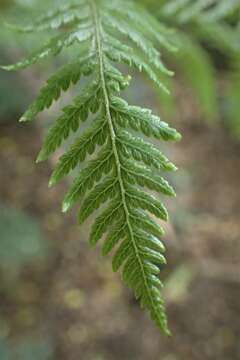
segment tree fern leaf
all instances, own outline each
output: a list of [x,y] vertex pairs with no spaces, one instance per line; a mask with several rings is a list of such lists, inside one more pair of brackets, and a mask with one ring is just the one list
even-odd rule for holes
[[[149,248],[149,246],[147,247],[139,245],[138,247],[139,247],[140,252],[142,255],[144,259],[148,260],[152,263],[158,265],[166,264],[166,260],[165,257],[158,252]],[[149,240],[148,243],[149,245]]]
[[207,6],[211,6],[215,0],[197,0],[189,6],[183,9],[178,16],[179,21],[183,23],[188,22],[193,19],[197,17]]
[[240,47],[239,42],[239,38],[238,34],[232,27],[225,23],[220,24],[213,22],[214,23],[203,22],[205,23],[197,27],[195,31],[197,36],[201,40],[208,39],[209,44],[215,48],[219,49],[222,53],[222,51],[226,52],[230,56],[235,56],[239,51]]
[[157,70],[153,68],[152,64],[147,63],[143,57],[139,56],[139,53],[130,53],[132,52],[126,53],[115,49],[113,54],[113,52],[111,48],[110,50],[106,52],[106,55],[113,61],[117,60],[119,63],[119,61],[131,66],[135,67],[138,71],[143,72],[162,90],[166,93],[169,94],[169,92],[165,85],[160,81],[159,76],[157,72],[160,68],[161,66],[161,71],[168,74],[168,75],[172,75],[174,73],[167,71],[169,70],[164,70],[164,68],[159,62]]
[[138,265],[135,257],[132,254],[126,261],[123,267],[122,273],[122,277],[126,284],[130,287],[134,289],[134,293],[137,300],[141,299],[141,296],[144,291],[143,289],[143,285],[142,278],[140,274]]
[[147,260],[144,261],[144,266],[145,270],[149,272],[150,274],[154,275],[158,275],[160,271],[159,267],[152,263]]
[[104,242],[102,249],[102,255],[106,255],[116,246],[118,242],[126,236],[126,226],[127,228],[126,222],[117,220],[118,221],[109,232],[109,233]]
[[133,225],[133,227],[140,228],[140,227],[145,231],[154,235],[158,237],[160,237],[165,234],[165,232],[163,228],[161,226],[151,219],[149,215],[140,209],[132,209],[130,215]]
[[[103,48],[107,56],[107,50],[113,49],[117,51],[119,51],[119,53],[133,53],[133,49],[128,45],[122,42],[117,38],[113,36],[109,33],[103,30],[104,34],[103,43]],[[117,61],[120,62],[120,59]]]
[[[89,88],[84,89],[84,95],[81,95],[75,99],[74,105],[66,106],[63,110],[63,114],[57,119],[55,123],[49,131],[47,136],[45,140],[41,151],[37,159],[38,162],[42,161],[48,158],[60,145],[69,135],[71,131],[76,132],[79,126],[79,122],[87,119],[89,111],[93,102],[95,106],[94,110],[96,110],[99,105],[97,96],[96,98],[98,88],[97,88],[96,84],[92,84]],[[92,93],[93,89],[95,89],[95,93]],[[88,133],[91,134],[91,131]],[[87,136],[87,132],[85,136]]]
[[176,55],[177,65],[181,71],[183,75],[192,87],[196,94],[200,105],[203,112],[206,117],[212,119],[216,118],[217,112],[217,88],[215,78],[215,72],[213,64],[207,52],[203,47],[199,45],[197,41],[189,35],[183,33],[179,31],[177,35],[177,38],[180,45],[178,53]]
[[139,228],[136,228],[134,232],[135,237],[138,239],[138,244],[144,247],[148,247],[158,252],[165,252],[165,248],[162,242],[156,237],[148,233],[143,230],[139,230]]
[[[113,91],[120,92],[120,91],[125,89],[129,85],[131,78],[129,75],[125,76],[123,76],[123,74],[108,62],[106,60],[106,65],[105,69],[106,73],[107,85],[111,90],[113,88]],[[114,83],[116,84],[114,88],[113,87],[114,86],[108,86],[112,84],[110,83]]]
[[27,121],[31,121],[37,114],[45,109],[50,107],[54,101],[58,100],[61,94],[61,91],[67,91],[72,83],[75,84],[79,81],[80,77],[84,72],[84,65],[87,64],[89,70],[90,68],[92,73],[94,67],[94,63],[90,61],[93,55],[92,54],[85,57],[74,63],[71,63],[64,66],[59,70],[48,80],[46,85],[41,89],[39,95],[33,103],[29,108],[23,115],[20,120],[21,122]]
[[112,225],[118,218],[120,214],[121,216],[122,205],[121,200],[120,202],[118,198],[116,199],[111,201],[107,208],[102,213],[95,221],[94,226],[93,224],[92,230],[90,236],[90,242],[93,246],[94,245],[99,241],[110,225]]
[[112,1],[111,3],[109,2],[106,3],[107,8],[111,10],[114,13],[118,13],[124,19],[129,18],[141,33],[149,38],[160,46],[165,48],[170,51],[176,51],[176,46],[170,42],[167,35],[171,32],[161,24],[151,17],[147,16],[143,8],[138,5],[131,2],[126,4],[121,3],[120,5],[117,1]]
[[49,41],[42,47],[31,55],[25,59],[20,61],[15,64],[4,66],[2,68],[9,71],[23,69],[31,65],[52,55],[55,56],[59,54],[65,47],[71,46],[74,42],[78,41],[80,43],[90,40],[92,36],[92,32],[87,29],[82,30],[78,29],[75,31],[61,34],[54,37]]
[[[129,256],[125,263],[123,267],[122,274],[123,281],[129,286],[131,287],[135,287],[136,288],[141,281],[142,280],[137,270],[137,261],[135,256],[134,255],[130,255],[132,256]],[[132,270],[135,269],[135,271]]]
[[131,241],[127,237],[121,244],[115,253],[113,259],[112,263],[113,271],[115,272],[119,270],[119,269],[129,256],[134,255],[134,251],[132,247]]
[[153,136],[158,139],[162,139],[166,141],[172,140],[173,141],[177,141],[181,139],[181,136],[176,130],[169,127],[168,124],[162,121],[156,116],[151,114],[151,110],[145,109],[135,106],[129,106],[126,101],[113,96],[111,105],[114,110],[116,110],[116,115],[119,125],[125,128],[129,125],[133,130],[140,131],[147,136]]
[[136,45],[141,49],[147,58],[149,62],[154,64],[158,64],[160,56],[159,52],[155,49],[153,45],[150,41],[143,37],[141,33],[137,31],[132,27],[128,27],[130,26],[122,19],[117,18],[112,16],[108,14],[108,15],[103,18],[104,23],[112,28],[117,30],[122,35],[126,36]]
[[83,21],[89,19],[89,8],[85,0],[75,4],[69,4],[62,6],[57,10],[48,12],[46,15],[40,17],[35,21],[33,21],[30,25],[24,26],[10,26],[15,30],[22,32],[26,32],[44,31],[54,29],[58,29],[64,26],[77,22]]
[[167,221],[168,219],[168,214],[166,209],[162,203],[153,196],[139,190],[135,188],[129,186],[127,189],[127,193],[126,193],[128,200],[133,207],[136,207],[144,209],[149,211],[156,216],[161,219]]
[[118,188],[117,184],[117,180],[116,177],[114,177],[110,176],[105,179],[99,184],[98,183],[95,187],[84,200],[81,207],[78,218],[80,224],[84,221],[97,209],[104,203],[109,199],[110,199],[116,196]]
[[165,15],[172,16],[176,14],[178,12],[184,8],[184,6],[188,5],[192,0],[173,0],[168,2],[167,2],[165,6],[162,7],[162,11]]
[[[111,150],[107,149],[103,149],[96,159],[90,161],[86,167],[82,170],[81,170],[79,175],[76,179],[72,187],[66,195],[63,202],[63,211],[65,212],[69,210],[80,197],[87,189],[91,189],[94,183],[100,180],[103,175],[108,173],[112,170],[113,166],[113,155]],[[53,177],[49,185],[53,185],[58,179]]]
[[175,75],[172,71],[168,70],[160,59],[156,60],[153,59],[152,62],[146,61],[145,57],[140,54],[142,53],[137,52],[134,54],[128,54],[128,58],[122,54],[122,59],[125,63],[133,66],[139,70],[140,72],[144,72],[158,87],[164,91],[169,94],[169,91],[165,85],[160,81],[159,72],[161,72],[166,75],[171,76]]
[[221,1],[216,2],[216,6],[208,9],[205,13],[204,16],[204,21],[212,22],[216,22],[221,20],[227,16],[228,16],[234,13],[234,11],[239,11],[240,7],[240,5],[239,0],[231,0],[227,2],[223,0],[219,0]]
[[151,42],[145,38],[137,28],[136,32],[132,25],[131,28],[126,21],[107,15],[104,19],[105,23],[112,29],[117,29],[122,35],[126,36],[136,45],[141,49],[145,56],[147,60],[147,62],[143,60],[139,53],[138,57],[132,53],[132,61],[138,68],[142,67],[146,73],[150,76],[151,79],[155,81],[155,78],[149,64],[151,64],[157,69],[168,75],[173,75],[173,73],[166,68],[164,64],[160,60],[160,54],[155,48]]
[[[92,154],[95,150],[96,145],[102,145],[106,142],[107,138],[106,127],[106,123],[102,117],[94,122],[92,126],[83,133],[74,143],[71,147],[69,151],[67,152],[61,157],[53,175],[53,179],[59,179],[67,174],[76,167],[79,163],[84,161],[87,155],[88,154]],[[45,151],[43,147],[43,152],[40,153],[40,158],[41,160],[48,156],[49,151],[47,147]]]
[[133,136],[128,132],[123,130],[118,132],[118,136],[119,144],[124,155],[129,158],[133,158],[137,161],[141,161],[145,163],[145,165],[155,167],[156,169],[160,169],[166,171],[175,171],[177,170],[176,166],[169,161],[162,153],[159,149],[152,145],[152,144],[145,141],[141,138]]
[[150,280],[153,286],[154,287],[158,290],[156,291],[160,291],[157,289],[162,288],[163,288],[163,284],[157,276],[151,274],[149,275],[148,276],[149,282]]
[[212,23],[220,21],[232,14],[240,8],[239,0],[227,0],[229,1],[221,0],[183,0],[171,0],[162,7],[161,12],[169,18],[174,18],[180,23],[187,23],[191,22],[202,23],[207,22]]
[[128,179],[130,183],[136,183],[141,186],[146,187],[150,189],[169,196],[176,196],[174,189],[170,186],[166,180],[159,176],[154,174],[153,172],[144,166],[136,165],[133,161],[129,160],[128,160],[124,162],[123,171],[126,172],[127,178]]
[[[128,37],[141,49],[143,54],[140,52],[133,51],[130,47],[128,53],[119,47],[115,48],[115,52],[119,52],[118,56],[121,60],[130,65],[134,65],[138,69],[145,72],[158,86],[166,90],[163,84],[159,83],[158,76],[153,71],[160,71],[168,75],[173,75],[173,72],[168,70],[165,66],[161,60],[159,50],[158,52],[150,41],[146,39],[139,29],[134,30],[132,26],[130,28],[126,21],[117,19],[116,20],[108,15],[106,18],[107,25],[110,21],[110,28],[115,26],[123,36],[124,35]],[[113,44],[111,40],[109,44],[110,46]],[[111,58],[111,49],[109,55]],[[113,43],[116,45],[116,42]],[[108,33],[108,37],[110,36]],[[116,22],[115,24],[114,19]]]

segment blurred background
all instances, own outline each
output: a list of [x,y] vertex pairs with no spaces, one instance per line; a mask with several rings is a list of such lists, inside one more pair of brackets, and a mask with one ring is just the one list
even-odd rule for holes
[[[170,6],[168,1],[142,0],[158,17],[177,29],[173,36],[179,47],[178,54],[168,54],[165,60],[176,73],[175,80],[166,80],[174,96],[168,97],[153,90],[145,79],[137,74],[127,95],[132,102],[154,108],[163,118],[183,134],[183,140],[177,144],[161,145],[180,170],[169,178],[177,189],[178,197],[168,203],[171,221],[167,226],[164,240],[167,246],[168,267],[161,273],[165,284],[164,293],[173,337],[165,339],[141,310],[132,295],[121,282],[120,276],[112,273],[110,258],[102,259],[98,249],[89,249],[87,238],[90,222],[80,228],[76,224],[75,212],[65,215],[61,214],[61,202],[68,185],[67,181],[52,189],[48,189],[48,180],[58,155],[47,163],[36,166],[35,160],[48,125],[56,118],[56,113],[72,94],[67,92],[64,98],[30,125],[19,124],[18,119],[49,75],[62,63],[67,60],[68,54],[17,73],[0,72],[0,360],[223,360],[240,360],[240,192],[239,187],[240,167],[240,50],[239,1],[230,1],[234,6],[230,9],[220,10],[214,15],[206,11],[201,13]],[[34,48],[38,42],[45,39],[46,34],[18,35],[4,26],[5,21],[25,24],[35,14],[53,4],[58,5],[65,1],[35,0],[0,0],[1,27],[0,32],[0,64],[12,63]]]

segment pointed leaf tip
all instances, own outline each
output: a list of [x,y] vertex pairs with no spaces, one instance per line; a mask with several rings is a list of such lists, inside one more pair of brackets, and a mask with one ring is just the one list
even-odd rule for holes
[[19,120],[19,122],[27,122],[28,120],[29,119],[24,116],[22,116]]
[[0,65],[0,67],[2,70],[9,71],[13,70],[13,65]]
[[182,140],[182,136],[178,131],[175,136],[175,140],[178,141]]
[[165,169],[168,171],[173,171],[174,172],[178,170],[178,166],[177,168],[173,163],[170,162],[165,165]]
[[52,178],[50,178],[48,185],[49,188],[53,187],[56,183],[54,179]]
[[65,201],[64,201],[62,205],[62,212],[65,213],[69,210],[71,206],[69,202]]
[[39,163],[47,159],[46,158],[46,157],[42,151],[41,150],[36,160],[36,163]]

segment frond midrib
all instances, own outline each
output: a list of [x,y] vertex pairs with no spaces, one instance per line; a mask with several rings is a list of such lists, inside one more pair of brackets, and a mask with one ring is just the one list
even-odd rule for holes
[[134,238],[134,234],[130,220],[130,215],[126,199],[126,192],[122,178],[121,169],[120,156],[119,156],[116,144],[116,139],[117,137],[114,128],[112,116],[110,110],[110,102],[106,84],[104,68],[104,62],[102,44],[102,38],[101,25],[97,8],[94,0],[90,0],[90,7],[92,12],[96,41],[97,51],[99,59],[99,63],[100,79],[102,86],[103,93],[105,105],[106,115],[110,133],[110,137],[112,145],[116,167],[117,169],[117,175],[120,188],[122,203],[125,215],[130,237],[134,250],[137,260],[141,269],[142,276],[148,298],[151,304],[151,308],[154,312],[155,317],[159,319],[161,324],[161,318],[159,318],[159,313],[153,300],[149,287],[146,274],[144,269],[144,265],[141,258],[136,242]]

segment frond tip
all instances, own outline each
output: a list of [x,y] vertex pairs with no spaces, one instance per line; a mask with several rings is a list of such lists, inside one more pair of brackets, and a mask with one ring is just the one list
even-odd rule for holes
[[[78,60],[66,65],[50,78],[35,101],[23,116],[20,121],[30,121],[41,111],[51,106],[52,102],[60,97],[61,93],[80,80],[81,76],[88,78],[87,84],[70,106],[66,106],[49,131],[37,161],[46,160],[69,136],[71,132],[78,133],[76,140],[60,159],[51,177],[49,185],[54,185],[74,169],[83,164],[72,186],[63,200],[63,212],[68,211],[76,202],[82,201],[78,216],[80,224],[98,209],[100,212],[94,222],[90,236],[90,244],[95,245],[104,237],[102,252],[104,256],[113,250],[113,271],[121,269],[123,281],[131,288],[143,307],[149,310],[152,318],[164,333],[169,334],[166,316],[161,293],[162,284],[158,277],[159,267],[166,263],[164,255],[165,247],[160,239],[164,231],[157,221],[150,217],[149,212],[161,220],[168,221],[168,213],[161,200],[153,194],[157,193],[163,196],[175,196],[174,188],[161,176],[163,171],[173,171],[177,169],[156,146],[146,140],[146,137],[164,141],[180,141],[181,135],[148,109],[130,105],[118,95],[129,83],[130,77],[122,74],[116,67],[116,63],[123,63],[145,72],[160,88],[166,89],[159,79],[160,72],[171,75],[162,62],[159,51],[155,47],[155,41],[162,49],[172,50],[172,46],[168,39],[168,31],[137,5],[123,0],[82,0],[77,4],[52,12],[36,21],[35,25],[28,26],[21,31],[59,29],[60,33],[27,59],[7,68],[9,69],[22,68],[50,55],[55,55],[77,41],[81,54]],[[91,123],[86,130],[81,131],[81,123],[87,120]],[[142,23],[132,21],[130,27],[126,20],[126,16],[130,19],[142,19]]]

